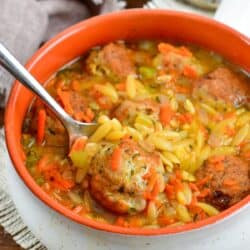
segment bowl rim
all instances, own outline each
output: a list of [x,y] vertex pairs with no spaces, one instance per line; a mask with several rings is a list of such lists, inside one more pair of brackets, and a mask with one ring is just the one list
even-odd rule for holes
[[[5,129],[6,141],[7,147],[11,161],[18,174],[29,189],[37,197],[48,206],[62,215],[78,223],[95,229],[113,233],[128,235],[154,236],[159,235],[165,235],[181,233],[185,233],[193,230],[202,229],[227,219],[232,215],[238,212],[250,202],[250,195],[249,195],[236,204],[219,214],[197,222],[194,222],[179,226],[173,227],[166,227],[154,229],[132,228],[127,228],[95,221],[86,217],[81,217],[48,196],[34,180],[26,168],[24,163],[17,160],[18,157],[21,158],[20,153],[16,150],[14,137],[8,122],[12,119],[12,115],[15,108],[15,103],[21,84],[15,81],[10,93],[6,108],[4,125]],[[98,24],[104,19],[109,19],[115,17],[120,17],[128,15],[136,15],[145,14],[147,15],[156,14],[172,15],[178,17],[185,17],[193,20],[200,21],[211,24],[219,28],[227,31],[250,43],[250,39],[242,34],[223,24],[211,19],[197,15],[175,11],[163,10],[156,10],[134,9],[132,10],[125,10],[118,12],[90,18],[90,19],[82,21],[64,30],[50,40],[37,51],[29,60],[25,67],[30,71],[45,54],[49,53],[50,49],[61,41],[80,30],[82,26]]]

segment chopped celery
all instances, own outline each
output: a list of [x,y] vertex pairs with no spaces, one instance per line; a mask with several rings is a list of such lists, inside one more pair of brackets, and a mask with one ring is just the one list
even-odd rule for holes
[[45,184],[44,183],[45,181],[43,177],[40,177],[36,179],[36,183],[39,185]]
[[141,50],[144,50],[150,52],[155,52],[157,48],[156,45],[157,44],[153,41],[145,40],[141,41],[140,41],[138,45]]
[[99,105],[95,102],[91,102],[90,101],[89,106],[92,110],[99,110],[100,109]]
[[29,134],[23,134],[22,137],[22,143],[25,149],[25,150],[32,147],[35,143],[35,138]]
[[162,63],[163,59],[161,54],[157,54],[159,55],[155,56],[152,62],[153,66],[158,69],[161,68],[162,68]]
[[30,168],[36,164],[40,158],[41,154],[39,151],[39,150],[36,146],[32,146],[28,151],[26,151],[27,158],[26,161],[26,165],[29,169]]
[[151,79],[155,77],[156,75],[156,70],[154,68],[150,67],[143,66],[139,68],[139,72],[142,77],[142,78],[147,79]]

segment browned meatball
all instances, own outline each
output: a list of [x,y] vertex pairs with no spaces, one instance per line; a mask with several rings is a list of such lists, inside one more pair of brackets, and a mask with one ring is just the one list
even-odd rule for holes
[[249,169],[248,163],[238,157],[234,156],[224,156],[220,157],[213,157],[207,160],[203,167],[197,171],[197,176],[198,180],[208,177],[208,181],[207,184],[211,191],[210,196],[206,199],[210,202],[217,207],[221,209],[224,209],[232,205],[241,200],[245,195],[249,194],[250,188],[250,181],[248,173]]
[[235,106],[249,105],[250,97],[250,83],[245,79],[228,69],[223,67],[222,67],[215,70],[207,75],[201,79],[195,82],[193,92],[194,97],[199,97],[200,91],[204,91],[209,95],[216,100],[222,100],[226,103],[231,104]]
[[130,51],[122,45],[118,44],[111,43],[105,46],[104,46],[102,50],[98,51],[93,51],[90,55],[88,59],[88,63],[87,63],[90,71],[95,74],[101,74],[103,73],[112,78],[116,79],[118,78],[119,80],[127,77],[127,75],[131,74],[135,74],[135,66]]
[[[62,105],[67,113],[77,120],[86,122],[90,122],[94,117],[94,115],[92,111],[88,108],[87,102],[87,98],[78,93],[78,92],[70,90],[64,90],[58,89],[57,93],[59,101]],[[86,113],[89,113],[89,116],[86,115]]]
[[171,52],[164,55],[163,59],[163,63],[165,67],[171,71],[175,71],[181,73],[182,73],[185,66],[189,64],[190,64],[190,57],[183,56],[176,53]]
[[[125,138],[119,145],[115,145],[110,143],[103,143],[100,151],[94,157],[92,161],[89,173],[91,177],[90,182],[90,188],[92,196],[104,207],[114,212],[122,214],[129,213],[135,213],[143,211],[146,206],[146,201],[145,192],[148,191],[148,185],[149,179],[145,178],[145,175],[153,169],[157,175],[157,179],[158,183],[161,187],[162,192],[164,188],[163,173],[163,167],[158,154],[154,153],[149,153],[143,150],[138,144],[133,141]],[[121,160],[120,165],[116,170],[112,169],[112,156],[117,147],[121,150]]]
[[160,107],[158,103],[152,100],[148,99],[147,99],[135,101],[126,100],[123,102],[114,110],[113,115],[115,117],[121,121],[127,120],[129,122],[127,123],[133,122],[136,115],[139,112],[153,116],[156,120],[158,118]]
[[107,64],[110,69],[116,74],[121,77],[125,77],[129,74],[131,74],[135,73],[135,70],[133,62],[129,52],[125,47],[116,44],[110,43],[110,44],[104,47],[103,50],[103,58],[104,60]]

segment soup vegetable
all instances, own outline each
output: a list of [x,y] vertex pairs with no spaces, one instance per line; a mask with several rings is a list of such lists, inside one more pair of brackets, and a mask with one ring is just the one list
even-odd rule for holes
[[67,134],[63,126],[50,111],[38,99],[32,104],[24,123],[22,137],[26,165],[38,185],[55,200],[79,215],[103,222],[125,227],[155,228],[180,225],[201,220],[215,215],[233,205],[249,194],[250,181],[248,176],[250,163],[250,81],[248,76],[243,74],[238,68],[229,64],[216,54],[194,46],[186,46],[159,41],[150,41],[128,42],[118,41],[101,47],[92,48],[87,55],[61,70],[47,83],[46,88],[50,93],[74,119],[86,122],[96,121],[100,126],[90,138],[83,137],[76,140],[69,151]]

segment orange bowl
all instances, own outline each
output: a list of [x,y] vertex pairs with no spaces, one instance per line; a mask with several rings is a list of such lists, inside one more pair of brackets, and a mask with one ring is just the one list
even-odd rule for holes
[[[231,62],[239,66],[246,71],[250,72],[250,39],[222,24],[210,19],[194,15],[177,12],[158,10],[147,10],[140,9],[136,10],[128,10],[117,13],[95,17],[77,24],[69,28],[55,37],[38,50],[25,67],[42,83],[46,82],[52,74],[65,64],[88,51],[91,47],[120,39],[127,40],[152,38],[150,39],[167,39],[187,43],[193,43],[218,53]],[[5,118],[5,122],[6,142],[10,157],[16,170],[25,183],[36,196],[53,209],[65,216],[81,224],[97,229],[115,233],[135,235],[158,235],[184,232],[210,225],[230,216],[241,209],[248,204],[250,200],[250,195],[233,206],[217,215],[201,221],[177,227],[169,227],[157,229],[145,229],[125,228],[113,225],[106,224],[89,219],[81,217],[58,203],[46,194],[36,183],[28,171],[24,163],[22,156],[21,133],[23,120],[34,95],[19,83],[15,82],[8,101]]]

